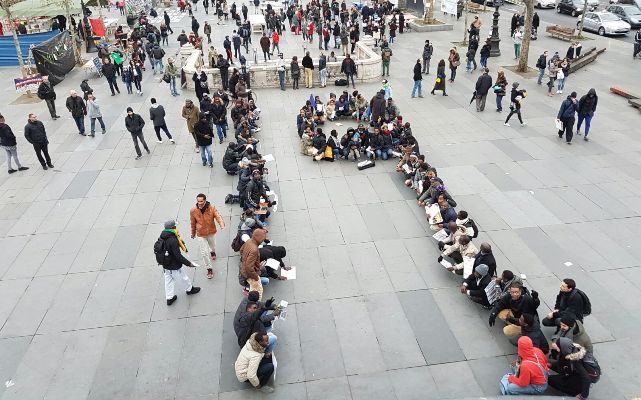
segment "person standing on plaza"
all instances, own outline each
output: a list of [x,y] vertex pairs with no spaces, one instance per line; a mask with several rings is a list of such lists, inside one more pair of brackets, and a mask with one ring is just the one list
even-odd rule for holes
[[526,91],[518,89],[520,85],[519,82],[513,82],[512,87],[510,98],[511,102],[510,107],[510,112],[507,117],[504,125],[509,127],[509,121],[513,114],[517,114],[518,119],[522,126],[526,125],[525,124],[522,119],[521,110],[521,101],[525,96]]
[[519,58],[521,53],[521,47],[523,39],[523,35],[522,28],[518,27],[515,31],[512,38],[513,39],[514,47],[514,53],[515,57],[514,58],[515,60]]
[[547,62],[548,51],[546,49],[539,57],[537,61],[536,66],[538,68],[539,72],[537,82],[538,86],[542,84],[542,80],[545,73]]
[[452,83],[455,81],[457,69],[460,64],[460,56],[456,49],[457,48],[452,48],[450,51],[448,58],[449,64],[449,66],[451,73],[449,82]]
[[558,131],[558,135],[561,140],[565,132],[566,142],[570,146],[573,136],[573,131],[575,120],[575,113],[577,112],[578,106],[576,96],[577,98],[577,92],[572,92],[562,103],[557,116],[557,120],[562,123],[562,127]]
[[106,134],[106,128],[101,113],[100,106],[97,102],[96,97],[92,94],[87,95],[87,114],[90,119],[90,125],[91,131],[90,136],[95,137],[95,123],[96,119],[98,120],[102,129],[102,134]]
[[195,16],[192,15],[192,19],[191,24],[192,31],[195,35],[197,37],[199,36],[198,31],[200,27],[200,25]]
[[[7,159],[8,173],[11,174],[20,171],[28,170],[28,167],[23,167],[20,162],[18,158],[17,149],[17,143],[16,138],[11,129],[5,122],[5,119],[3,115],[0,115],[0,147],[4,148],[6,152]],[[14,160],[18,169],[16,170],[12,168],[12,159]]]
[[420,59],[417,59],[413,71],[413,76],[414,84],[411,96],[413,99],[417,95],[422,98],[423,97],[422,92],[422,75]]
[[428,39],[425,42],[422,55],[423,61],[423,68],[422,73],[429,75],[429,70],[431,57],[433,53],[433,47]]
[[355,84],[354,77],[357,73],[357,67],[355,63],[350,54],[347,54],[342,62],[341,67],[341,73],[345,73],[346,77],[347,84],[348,86],[351,78],[352,86],[355,90]]
[[165,24],[170,33],[172,34],[174,33],[170,26],[171,22],[171,20],[165,9],[163,17]]
[[192,136],[194,140],[196,153],[200,151],[197,142],[196,138],[194,134],[194,126],[198,120],[198,116],[200,111],[198,107],[189,99],[187,99],[182,109],[182,117],[186,119],[187,127],[189,132]]
[[111,91],[111,95],[115,97],[115,91],[120,94],[116,79],[117,68],[111,61],[110,57],[105,57],[103,61],[102,69],[102,73],[105,77],[109,85]]
[[589,141],[588,136],[590,128],[591,121],[595,113],[598,101],[598,97],[594,88],[591,88],[586,95],[582,96],[580,100],[579,99],[577,114],[578,114],[577,133],[581,135],[580,129],[583,122],[585,119],[585,128],[584,141]]
[[212,31],[211,26],[206,20],[204,23],[203,31],[205,35],[206,35],[208,40],[208,44],[212,43],[211,42],[211,35]]
[[55,168],[51,161],[48,151],[48,146],[49,142],[47,137],[45,128],[42,122],[37,119],[37,115],[31,112],[28,117],[28,121],[24,129],[24,135],[27,141],[33,145],[36,155],[44,170],[51,168]]
[[[198,265],[184,257],[181,252],[187,252],[187,248],[182,240],[174,220],[170,220],[164,223],[164,229],[154,247],[154,252],[156,253],[157,261],[163,266],[164,274],[166,300],[166,304],[170,306],[176,301],[177,297],[174,292],[175,280],[183,280],[187,287],[186,294],[191,295],[198,293],[201,290],[200,287],[193,286],[191,281],[187,274],[182,270],[182,266],[197,267]],[[158,258],[160,253],[162,255],[160,261]]]
[[178,69],[174,63],[174,59],[170,56],[168,59],[168,64],[165,68],[165,74],[170,78],[169,84],[170,92],[172,96],[177,96],[179,95],[176,88],[176,79],[178,76]]
[[321,51],[319,58],[318,68],[319,68],[320,85],[322,88],[326,87],[327,83],[327,56]]
[[42,81],[39,86],[37,91],[37,95],[40,99],[44,100],[47,106],[53,121],[61,117],[57,115],[55,106],[56,94],[53,86],[49,80],[47,75],[42,76]]
[[285,91],[285,62],[283,58],[283,54],[281,53],[280,53],[276,61],[276,67],[279,79],[279,83],[281,91]]
[[205,264],[207,268],[207,278],[212,279],[214,274],[213,269],[212,260],[217,260],[215,236],[217,232],[216,221],[222,230],[225,228],[224,220],[214,205],[207,201],[205,194],[199,193],[196,198],[196,205],[190,211],[191,237],[192,239],[196,238],[199,244],[200,252]]
[[445,68],[445,60],[441,59],[438,64],[437,69],[437,74],[434,86],[431,92],[432,96],[436,90],[442,90],[443,96],[447,96],[446,91],[446,85],[445,81],[446,77]]
[[126,128],[130,133],[132,137],[137,155],[136,160],[140,159],[142,156],[138,141],[140,140],[142,143],[144,148],[149,155],[150,151],[148,147],[144,138],[143,132],[143,128],[145,123],[140,115],[134,113],[132,108],[128,106],[127,111],[127,115],[125,118],[125,124]]
[[271,53],[273,54],[276,52],[273,50],[277,50],[276,54],[279,54],[281,51],[279,45],[280,40],[280,36],[278,32],[274,30],[271,35],[271,43],[272,47],[271,49]]
[[389,76],[389,69],[391,58],[393,54],[393,53],[389,46],[387,42],[383,42],[382,46],[381,47],[382,69],[382,76],[385,76],[387,71],[387,76]]
[[86,106],[82,98],[78,96],[76,90],[70,90],[70,96],[66,100],[65,106],[71,114],[77,126],[80,135],[86,136],[85,131],[84,121],[84,117],[87,113]]
[[171,143],[175,143],[174,139],[168,130],[165,119],[166,113],[163,106],[158,104],[156,98],[151,98],[151,106],[149,110],[150,116],[150,120],[152,121],[157,139],[157,143],[163,143],[160,133],[161,129],[166,135]]
[[297,56],[293,56],[292,60],[290,64],[290,71],[292,82],[293,87],[291,87],[295,90],[299,88],[300,68],[298,62]]
[[312,59],[308,50],[303,58],[302,63],[306,88],[313,88],[313,71],[314,67]]
[[497,77],[494,88],[494,92],[496,95],[496,100],[497,112],[502,112],[502,102],[503,98],[506,94],[506,90],[508,83],[504,71],[498,71]]
[[203,167],[209,164],[210,168],[213,168],[213,157],[212,153],[213,135],[213,131],[207,117],[207,113],[201,112],[199,114],[199,119],[194,126],[194,133],[201,155],[202,163]]
[[489,69],[484,67],[483,73],[477,80],[475,87],[476,93],[475,97],[476,105],[476,111],[480,112],[484,111],[487,95],[489,91],[492,87],[492,79],[489,73]]

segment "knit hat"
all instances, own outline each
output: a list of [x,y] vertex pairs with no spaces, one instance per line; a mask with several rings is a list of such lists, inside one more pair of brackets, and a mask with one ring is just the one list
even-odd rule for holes
[[557,346],[559,347],[561,355],[565,356],[571,354],[573,350],[573,341],[569,338],[565,337],[561,337],[557,339]]
[[169,220],[164,223],[164,228],[167,229],[172,229],[176,228],[176,224],[175,220]]
[[489,268],[486,264],[480,264],[475,268],[475,272],[479,273],[482,276],[480,277],[484,277],[488,274]]
[[127,107],[126,111],[129,112],[133,112],[133,111],[132,107]]
[[575,318],[574,318],[571,316],[567,315],[563,315],[560,319],[560,322],[570,327],[574,326],[576,322]]

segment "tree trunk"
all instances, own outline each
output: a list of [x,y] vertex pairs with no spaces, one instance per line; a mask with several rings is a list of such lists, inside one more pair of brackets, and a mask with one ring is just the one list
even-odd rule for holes
[[520,56],[517,70],[520,72],[528,72],[528,57],[532,28],[532,22],[534,10],[534,0],[524,0],[525,9],[526,13],[525,18],[525,25],[523,34],[523,38],[521,48],[521,52]]
[[[75,59],[77,65],[82,65],[81,52],[76,41],[76,36],[77,34],[72,24],[71,23],[71,19],[70,0],[62,0],[65,10],[66,16],[68,23],[68,29],[71,35],[72,44],[74,52]],[[82,16],[78,23],[83,24]]]
[[465,0],[463,5],[465,14],[464,25],[464,35],[462,43],[464,45],[468,44],[467,43],[468,23],[468,16],[469,12],[468,5],[469,0]]
[[587,11],[588,4],[588,0],[585,0],[584,3],[583,11],[581,17],[579,28],[577,35],[577,37],[581,37],[584,25],[585,14]]
[[434,0],[430,0],[429,5],[429,9],[427,15],[427,19],[426,23],[429,24],[433,24],[434,18]]

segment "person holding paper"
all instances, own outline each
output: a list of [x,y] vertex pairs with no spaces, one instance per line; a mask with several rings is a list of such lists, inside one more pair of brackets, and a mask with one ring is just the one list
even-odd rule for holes
[[478,250],[469,237],[464,234],[457,239],[459,240],[450,246],[446,246],[445,249],[439,257],[438,262],[440,263],[444,257],[448,256],[456,263],[446,269],[459,275],[463,275],[464,261],[464,257],[473,258],[478,252]]
[[445,228],[443,229],[446,234],[449,232],[448,236],[443,240],[438,242],[438,246],[440,251],[444,250],[446,245],[450,246],[457,242],[460,237],[466,234],[466,228],[463,226],[459,226],[454,222],[449,222]]
[[266,349],[268,345],[268,336],[261,333],[253,333],[241,350],[235,363],[235,370],[237,378],[240,382],[249,381],[254,387],[264,393],[272,393],[275,389],[266,385],[274,371],[274,367],[271,356],[266,354]]
[[467,211],[461,210],[457,214],[456,225],[461,226],[461,225],[466,227],[466,231],[468,235],[473,239],[477,237],[479,232],[478,228],[475,223],[473,219],[469,218]]
[[475,257],[473,268],[475,268],[480,265],[484,264],[488,266],[488,275],[493,278],[496,274],[496,269],[497,267],[495,258],[494,258],[490,243],[484,242],[480,244],[479,251]]
[[467,295],[469,299],[476,303],[480,304],[485,308],[490,308],[490,306],[485,289],[492,281],[492,277],[488,274],[489,268],[486,264],[479,264],[474,270],[473,274],[467,277],[460,288],[461,293]]
[[543,394],[548,386],[548,374],[549,368],[545,354],[533,345],[529,337],[524,336],[518,339],[518,351],[519,359],[516,364],[514,370],[515,374],[508,374],[504,375],[500,382],[500,387],[502,395],[534,395]]
[[439,195],[438,199],[438,203],[441,216],[443,222],[433,224],[432,222],[429,229],[436,231],[444,228],[449,222],[456,221],[457,214],[454,208],[451,207],[444,195]]
[[242,285],[248,284],[250,291],[255,289],[259,294],[259,299],[262,298],[263,286],[269,284],[269,278],[260,278],[261,269],[260,254],[258,246],[266,239],[267,231],[263,229],[255,229],[250,240],[247,240],[240,249],[240,274],[239,278]]

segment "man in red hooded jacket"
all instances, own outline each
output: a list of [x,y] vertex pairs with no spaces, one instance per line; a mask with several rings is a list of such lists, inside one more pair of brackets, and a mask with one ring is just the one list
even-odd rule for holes
[[515,374],[505,374],[501,380],[500,385],[502,394],[507,395],[537,395],[541,394],[547,389],[548,374],[549,368],[547,362],[547,358],[541,350],[533,346],[532,340],[526,336],[521,336],[518,341],[518,350],[519,360],[515,368]]

